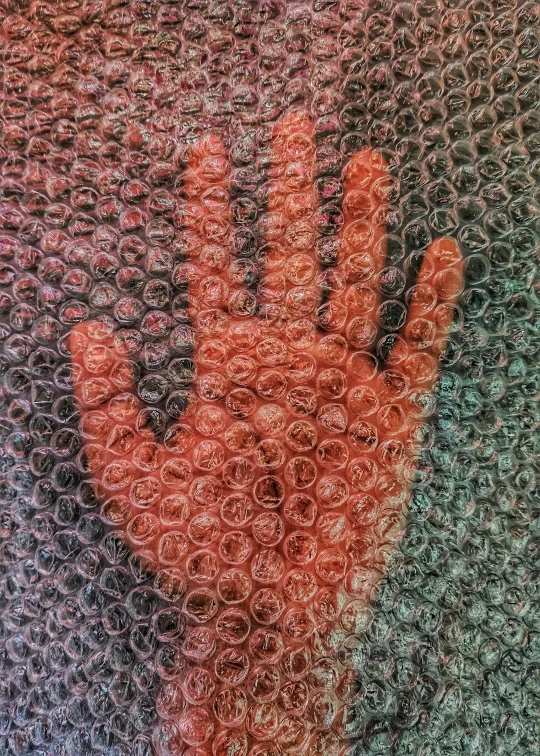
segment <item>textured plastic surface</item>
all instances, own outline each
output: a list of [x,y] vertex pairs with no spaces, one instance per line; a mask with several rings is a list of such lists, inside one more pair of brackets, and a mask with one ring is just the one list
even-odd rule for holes
[[[1,607],[0,752],[7,755],[158,754],[273,756],[279,754],[531,754],[539,751],[538,437],[538,182],[540,147],[538,4],[511,2],[288,2],[1,3],[2,66],[0,215],[1,401]],[[434,402],[428,395],[441,361]],[[462,286],[457,251],[465,257]]]

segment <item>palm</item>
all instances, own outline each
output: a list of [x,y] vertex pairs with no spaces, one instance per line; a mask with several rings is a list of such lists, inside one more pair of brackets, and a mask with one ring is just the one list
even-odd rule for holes
[[[189,628],[179,641],[191,671],[182,673],[183,692],[190,704],[168,731],[193,746],[229,737],[223,727],[235,727],[240,743],[277,740],[283,748],[311,749],[331,753],[346,732],[335,696],[344,674],[330,658],[348,627],[341,609],[366,604],[402,529],[426,419],[433,409],[430,397],[454,304],[461,287],[461,259],[456,243],[445,238],[432,244],[425,255],[406,318],[397,301],[380,305],[379,294],[386,258],[384,222],[390,183],[382,158],[366,150],[354,156],[345,170],[343,186],[343,222],[333,263],[322,271],[316,250],[318,197],[314,181],[315,140],[312,125],[304,115],[291,115],[279,122],[274,134],[266,216],[259,224],[267,243],[264,273],[259,281],[257,297],[237,283],[243,268],[229,254],[232,219],[226,151],[218,138],[204,138],[192,151],[184,179],[183,213],[187,258],[174,270],[174,284],[186,297],[184,316],[169,324],[169,315],[155,311],[146,320],[159,339],[167,333],[177,355],[172,379],[192,389],[185,410],[159,443],[148,426],[151,415],[139,400],[123,353],[130,334],[112,332],[106,319],[80,325],[72,331],[73,362],[80,369],[76,391],[81,406],[87,465],[109,496],[105,509],[137,548],[154,548],[162,573],[186,581],[182,607]],[[397,333],[385,366],[370,355],[381,323]],[[305,717],[302,689],[313,688]],[[192,356],[197,372],[189,375]]]

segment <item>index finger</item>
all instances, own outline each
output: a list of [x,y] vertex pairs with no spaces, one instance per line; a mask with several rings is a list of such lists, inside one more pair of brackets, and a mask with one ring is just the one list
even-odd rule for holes
[[463,286],[463,259],[457,241],[447,236],[433,242],[425,253],[415,285],[408,292],[409,305],[407,319],[402,331],[402,337],[407,349],[408,355],[405,365],[411,388],[415,389],[420,386],[426,391],[432,390],[437,378],[441,356],[447,345],[449,331],[455,314],[455,307]]

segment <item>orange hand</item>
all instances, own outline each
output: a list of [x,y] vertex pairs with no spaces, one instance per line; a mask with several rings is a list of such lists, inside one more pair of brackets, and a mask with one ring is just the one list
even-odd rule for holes
[[[82,408],[81,430],[86,442],[84,460],[104,498],[103,515],[124,531],[134,549],[153,549],[157,555],[157,584],[183,594],[181,605],[188,627],[175,641],[186,668],[179,677],[186,708],[165,727],[167,737],[214,754],[236,737],[242,755],[251,743],[276,741],[285,752],[338,754],[348,734],[346,705],[340,710],[349,671],[339,667],[335,653],[342,639],[353,630],[353,617],[368,603],[401,534],[427,419],[434,410],[432,392],[455,303],[462,287],[462,260],[456,241],[439,239],[426,251],[406,309],[398,301],[380,302],[380,283],[384,278],[389,177],[382,157],[368,150],[355,154],[344,171],[342,231],[323,270],[317,253],[319,200],[315,184],[315,134],[309,118],[295,112],[282,119],[274,130],[266,213],[257,227],[266,240],[264,271],[258,283],[258,296],[241,286],[242,274],[250,267],[231,254],[232,216],[227,153],[219,138],[205,137],[192,149],[183,181],[184,260],[176,266],[172,279],[182,299],[174,316],[155,310],[144,316],[157,341],[167,335],[176,359],[169,366],[169,377],[177,386],[178,421],[157,440],[152,424],[159,412],[144,405],[133,382],[133,358],[140,346],[133,331],[116,331],[108,318],[78,325],[71,333],[72,357],[77,376],[76,397]],[[381,324],[395,335],[378,347],[388,355],[383,365],[372,354]]]

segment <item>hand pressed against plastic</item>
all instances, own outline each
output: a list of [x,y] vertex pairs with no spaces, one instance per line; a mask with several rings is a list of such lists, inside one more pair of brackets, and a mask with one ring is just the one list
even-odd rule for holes
[[[247,203],[231,203],[227,154],[219,139],[205,136],[192,150],[183,181],[182,211],[186,257],[174,270],[173,282],[180,293],[174,316],[156,309],[145,314],[145,328],[161,341],[166,337],[175,356],[167,375],[176,388],[177,423],[165,430],[160,409],[142,404],[134,378],[133,354],[141,346],[135,331],[115,331],[107,318],[76,326],[71,336],[87,468],[102,491],[104,516],[124,529],[132,547],[156,553],[156,587],[177,600],[176,631],[171,633],[173,673],[168,688],[170,716],[156,738],[190,745],[195,753],[222,753],[236,738],[239,754],[340,753],[348,734],[348,693],[352,673],[339,660],[339,646],[354,629],[354,617],[369,600],[402,531],[418,455],[433,406],[432,390],[461,283],[463,262],[455,241],[441,238],[427,249],[406,309],[398,301],[379,302],[386,261],[386,215],[390,182],[383,158],[367,150],[354,155],[343,173],[343,221],[332,264],[322,270],[318,254],[319,199],[315,179],[315,134],[305,115],[292,113],[275,126],[265,214],[257,226],[266,243],[257,297],[241,285],[252,264],[231,254],[233,224],[251,210]],[[394,331],[384,366],[372,354],[380,323]],[[147,399],[151,378],[142,396]]]

